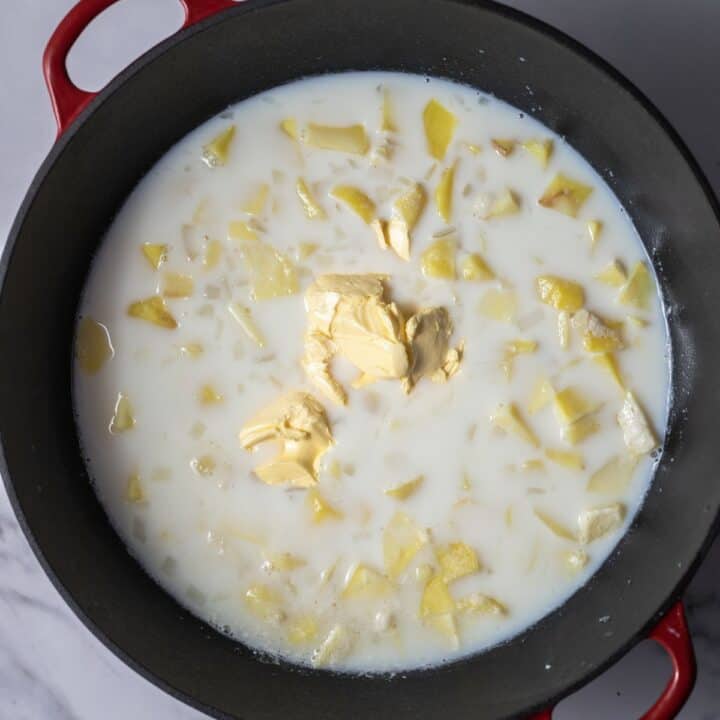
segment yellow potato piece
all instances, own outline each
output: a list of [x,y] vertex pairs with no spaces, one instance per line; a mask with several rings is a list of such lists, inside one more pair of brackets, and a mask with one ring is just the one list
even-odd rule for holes
[[249,587],[245,594],[245,603],[248,609],[255,615],[261,619],[266,620],[275,619],[278,615],[282,600],[279,594],[275,589],[263,584],[257,584]]
[[534,157],[540,164],[542,168],[546,168],[554,148],[553,139],[530,139],[522,142],[522,147]]
[[626,284],[621,289],[618,296],[620,303],[633,306],[640,309],[647,309],[649,306],[649,301],[653,291],[653,280],[647,267],[644,262],[639,262],[634,265]]
[[332,628],[321,645],[314,651],[311,657],[311,663],[316,667],[328,666],[341,660],[351,652],[353,645],[353,635],[342,625],[337,624]]
[[581,285],[573,281],[553,275],[543,275],[536,278],[536,286],[538,295],[541,301],[559,311],[576,312],[583,307],[585,300],[584,292]]
[[435,202],[438,213],[442,220],[447,224],[451,221],[453,198],[454,178],[456,165],[455,163],[451,166],[443,171],[439,182],[435,191]]
[[540,472],[545,470],[545,466],[543,461],[539,459],[533,459],[522,462],[519,467],[520,470],[526,472]]
[[376,209],[375,203],[363,192],[358,188],[347,185],[336,185],[330,192],[331,197],[342,202],[346,205],[367,224],[371,223],[375,217]]
[[292,139],[297,140],[298,138],[298,131],[297,122],[294,117],[288,117],[281,121],[279,127],[286,135]]
[[266,560],[272,569],[280,571],[287,572],[306,566],[307,562],[303,558],[288,552],[284,552],[282,553],[271,554],[266,556]]
[[617,415],[617,420],[623,433],[623,439],[628,450],[634,455],[640,455],[649,453],[656,448],[658,444],[653,431],[645,414],[631,391],[627,391],[625,395],[623,405]]
[[214,168],[220,166],[225,165],[228,159],[232,142],[235,135],[236,127],[231,125],[216,136],[207,144],[203,148],[202,158],[209,168]]
[[258,239],[257,233],[246,221],[235,220],[237,221],[231,221],[228,226],[228,238],[233,241],[254,241]]
[[591,243],[591,249],[593,249],[597,243],[602,233],[604,226],[603,222],[599,220],[592,220],[588,222],[587,227],[588,233],[590,237]]
[[460,272],[461,276],[464,280],[476,282],[482,282],[489,281],[495,278],[495,274],[483,258],[478,253],[472,253],[463,260],[460,266]]
[[183,298],[192,297],[194,290],[194,281],[191,276],[174,272],[166,272],[163,276],[161,286],[161,291],[163,296],[169,298]]
[[322,208],[314,197],[310,189],[306,183],[302,178],[298,178],[296,184],[296,192],[301,201],[305,215],[310,219],[326,219],[327,215],[324,209]]
[[582,544],[587,544],[609,533],[621,525],[625,516],[625,507],[620,503],[614,503],[610,505],[590,508],[579,513],[578,522],[579,531],[578,538]]
[[440,238],[430,245],[421,255],[421,268],[424,275],[431,278],[453,280],[456,274],[455,257],[456,249],[457,245],[455,240],[451,238]]
[[482,151],[482,146],[478,144],[474,143],[466,142],[461,143],[471,154],[476,155],[480,154]]
[[387,575],[395,581],[405,570],[418,552],[427,542],[427,533],[415,524],[409,516],[397,511],[386,526],[382,537],[384,564]]
[[114,349],[112,345],[108,329],[104,325],[86,315],[79,321],[76,339],[76,356],[81,370],[90,375],[98,373],[109,359],[114,356]]
[[198,474],[205,477],[210,476],[213,474],[216,468],[216,463],[213,457],[209,455],[202,455],[192,460],[190,464],[193,470]]
[[483,218],[489,220],[495,218],[505,217],[516,214],[520,212],[520,202],[516,193],[509,189],[505,189],[494,199]]
[[318,148],[355,154],[365,155],[370,147],[370,143],[364,126],[359,124],[341,127],[321,125],[309,122],[303,139],[308,144]]
[[412,232],[424,210],[427,200],[427,195],[423,186],[419,183],[414,183],[411,187],[397,198],[393,204],[393,209],[397,216],[402,219],[405,223],[409,232]]
[[209,405],[221,403],[223,401],[223,397],[211,384],[206,384],[201,387],[198,397],[202,405]]
[[591,475],[587,485],[588,492],[608,494],[619,494],[627,491],[638,463],[638,456],[632,455],[618,455],[610,458],[607,462]]
[[577,540],[576,534],[564,525],[547,513],[541,510],[536,508],[534,513],[538,520],[550,530],[555,535],[560,538],[573,541]]
[[262,301],[278,297],[296,294],[299,290],[299,282],[297,270],[291,261],[271,245],[263,242],[245,243],[242,247],[242,253],[244,261],[249,271],[251,280],[251,297],[255,300]]
[[317,243],[307,242],[301,242],[298,247],[298,258],[300,261],[304,261],[313,255],[318,250],[319,246]]
[[397,132],[397,126],[394,117],[394,111],[392,99],[387,88],[383,88],[382,98],[381,129],[384,132]]
[[121,392],[117,397],[113,415],[110,422],[109,427],[110,433],[115,434],[121,433],[130,430],[135,426],[136,422],[133,409],[128,397]]
[[229,303],[228,310],[232,316],[240,326],[247,336],[261,348],[265,346],[266,342],[264,336],[255,322],[250,309],[238,303]]
[[144,503],[146,499],[144,494],[140,477],[137,473],[133,473],[129,476],[126,491],[126,500],[131,503],[138,504]]
[[478,306],[478,312],[485,317],[500,322],[509,323],[513,321],[517,312],[517,299],[516,295],[513,291],[509,290],[489,289],[481,299]]
[[398,500],[406,500],[417,492],[424,481],[424,475],[418,475],[418,476],[409,481],[400,484],[388,489],[384,490],[384,494],[385,494]]
[[141,248],[143,255],[152,267],[157,270],[163,262],[167,261],[168,246],[164,244],[144,243]]
[[459,639],[455,619],[453,613],[442,613],[444,614],[430,615],[424,619],[424,623],[445,637],[449,642],[451,647],[456,650],[459,646]]
[[494,150],[502,157],[508,157],[513,153],[517,142],[513,139],[509,139],[491,138],[491,144]]
[[310,489],[307,495],[307,503],[310,508],[312,515],[312,522],[316,524],[321,524],[328,521],[343,519],[343,513],[338,510],[334,507],[315,489]]
[[432,99],[426,105],[423,112],[423,121],[428,151],[431,156],[438,160],[444,160],[447,149],[453,138],[457,123],[457,117],[443,106],[439,101]]
[[592,412],[596,409],[596,405],[594,404],[575,387],[569,387],[556,393],[554,397],[554,406],[557,417],[559,421],[562,425],[569,425]]
[[258,186],[256,190],[247,197],[240,206],[241,211],[251,215],[258,215],[262,213],[267,201],[270,189],[269,185],[263,183]]
[[512,376],[515,358],[519,355],[526,354],[534,354],[537,350],[538,344],[534,341],[520,339],[507,342],[504,347],[503,358],[501,367],[509,380]]
[[306,615],[292,619],[289,623],[287,630],[287,639],[290,644],[297,647],[306,645],[314,640],[318,636],[319,628],[316,618],[310,615]]
[[533,415],[545,408],[553,401],[555,392],[549,381],[543,377],[537,379],[533,389],[530,399],[528,403],[528,412]]
[[456,601],[456,607],[459,612],[476,614],[506,616],[508,613],[507,607],[501,602],[490,596],[479,593],[472,593],[467,596]]
[[620,261],[616,259],[607,264],[595,277],[601,282],[612,287],[621,287],[627,280],[627,275],[624,267]]
[[568,469],[581,471],[585,469],[585,464],[582,455],[574,452],[550,448],[545,449],[545,456],[552,461]]
[[598,365],[606,370],[620,390],[625,391],[625,384],[616,358],[614,354],[606,352],[595,355],[593,358]]
[[[252,450],[259,444],[270,441],[280,442],[281,450],[275,458],[253,469],[255,473],[266,485],[285,484],[297,487],[309,487],[316,484],[321,458],[333,444],[332,435],[324,409],[312,395],[300,392],[294,392],[279,399],[256,415],[244,425],[239,434],[240,443],[247,450]],[[331,517],[334,510],[318,496],[309,496],[309,500],[316,518]]]
[[572,445],[576,445],[597,432],[600,427],[599,423],[594,415],[587,415],[562,428],[561,433],[563,439]]
[[178,327],[178,323],[168,309],[162,297],[156,296],[151,296],[150,298],[132,303],[128,306],[127,313],[130,317],[138,318],[152,324],[169,329],[174,329]]
[[219,263],[222,256],[223,247],[221,242],[215,239],[208,241],[202,262],[206,270],[214,269]]
[[540,447],[540,443],[537,437],[533,431],[523,418],[517,406],[513,403],[506,404],[504,403],[497,406],[490,416],[490,423],[495,427],[509,434],[514,435],[534,447]]
[[455,603],[444,579],[440,575],[436,575],[429,580],[424,589],[421,600],[420,609],[420,614],[423,618],[434,615],[440,615],[454,612],[455,608]]
[[442,579],[446,584],[465,576],[477,572],[482,568],[480,562],[474,549],[465,543],[461,542],[455,542],[441,548],[436,551],[437,558],[440,565]]
[[589,557],[585,550],[581,548],[567,552],[564,557],[565,563],[569,570],[576,572],[583,569],[589,563]]
[[568,349],[570,342],[570,314],[566,311],[560,311],[558,314],[558,336],[560,347],[563,349]]
[[384,597],[392,593],[393,589],[392,583],[382,574],[378,571],[366,565],[360,564],[353,568],[349,575],[342,593],[342,597],[352,597],[368,599],[372,599]]
[[426,206],[427,196],[424,187],[416,182],[412,187],[397,198],[393,204],[393,218],[383,226],[384,221],[380,221],[380,233],[376,227],[380,247],[390,246],[398,256],[405,260],[410,260],[410,234],[413,230]]
[[538,201],[540,205],[567,215],[574,218],[594,189],[578,181],[572,179],[562,173],[557,173]]

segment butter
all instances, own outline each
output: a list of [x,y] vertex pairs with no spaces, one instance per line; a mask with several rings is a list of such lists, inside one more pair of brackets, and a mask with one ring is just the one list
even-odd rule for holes
[[419,379],[424,376],[432,376],[442,368],[448,358],[449,342],[453,330],[453,326],[448,311],[442,307],[421,309],[407,321],[405,329],[411,358],[409,371],[407,377],[403,379],[403,388],[406,393],[410,391]]
[[303,392],[294,392],[279,399],[260,412],[244,425],[239,434],[240,442],[245,449],[252,450],[259,444],[270,441],[277,441],[281,447],[279,454],[272,460],[256,467],[254,471],[260,480],[270,485],[285,484],[296,487],[309,487],[316,484],[321,458],[334,443],[324,410],[317,400],[311,395]]

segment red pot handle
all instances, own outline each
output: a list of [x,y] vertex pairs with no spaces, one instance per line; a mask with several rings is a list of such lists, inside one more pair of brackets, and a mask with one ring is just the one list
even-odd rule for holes
[[[119,0],[79,0],[60,23],[48,42],[43,57],[43,72],[50,96],[58,127],[58,137],[62,134],[88,104],[98,94],[80,89],[71,80],[66,69],[66,62],[69,51],[80,35],[92,20]],[[235,0],[179,0],[185,10],[185,17],[182,27],[184,29],[218,12],[236,5]]]
[[[682,603],[677,602],[651,632],[648,637],[664,647],[671,659],[673,670],[672,675],[661,696],[649,711],[642,716],[640,720],[671,720],[675,718],[688,699],[696,680],[696,667],[692,641],[687,624]],[[552,708],[533,716],[527,720],[552,720]]]

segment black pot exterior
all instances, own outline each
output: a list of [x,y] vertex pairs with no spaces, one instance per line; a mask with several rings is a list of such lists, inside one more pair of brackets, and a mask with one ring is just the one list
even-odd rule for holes
[[[63,596],[95,634],[129,664],[168,691],[218,717],[260,719],[279,718],[505,718],[543,707],[595,676],[641,637],[681,591],[717,529],[720,488],[714,477],[720,458],[716,429],[720,395],[720,375],[712,371],[720,349],[720,324],[713,313],[720,307],[720,213],[705,180],[677,136],[628,83],[575,43],[518,13],[488,3],[451,0],[295,0],[283,2],[252,0],[165,41],[113,81],[55,146],[37,176],[16,219],[2,263],[3,284],[0,299],[0,426],[6,486],[20,521],[38,557]],[[597,575],[566,604],[512,642],[449,666],[397,676],[351,677],[262,661],[246,648],[221,635],[183,610],[140,569],[111,529],[89,483],[77,440],[70,393],[71,343],[76,308],[92,256],[112,218],[136,183],[161,155],[192,128],[237,100],[309,74],[368,69],[398,70],[447,77],[493,93],[560,132],[600,172],[630,212],[664,288],[673,352],[673,400],[665,452],[648,497],[632,528]]]

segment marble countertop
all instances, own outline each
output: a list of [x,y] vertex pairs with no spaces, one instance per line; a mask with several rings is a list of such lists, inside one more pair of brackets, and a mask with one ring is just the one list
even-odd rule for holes
[[[152,718],[156,720],[196,720],[205,716],[182,705],[134,673],[104,648],[68,609],[41,570],[17,524],[4,491],[0,489],[0,717],[4,720],[119,720]],[[650,96],[685,138],[716,189],[720,194],[720,42],[720,2],[713,0],[606,0],[602,3],[579,3],[575,0],[511,0],[507,3],[537,15],[587,44],[619,68]],[[6,13],[0,27],[0,245],[37,167],[53,143],[55,127],[40,73],[40,59],[46,39],[75,0],[27,0],[13,4],[11,21]],[[98,88],[141,52],[180,26],[182,14],[176,0],[125,0],[96,21],[71,54],[69,65],[72,76],[87,88]],[[645,641],[599,678],[560,705],[554,716],[560,720],[597,720],[636,718],[655,700],[669,675],[670,664],[660,647]],[[720,714],[720,543],[715,544],[684,597],[698,660],[698,682],[690,700],[680,716],[683,720],[716,720]]]

